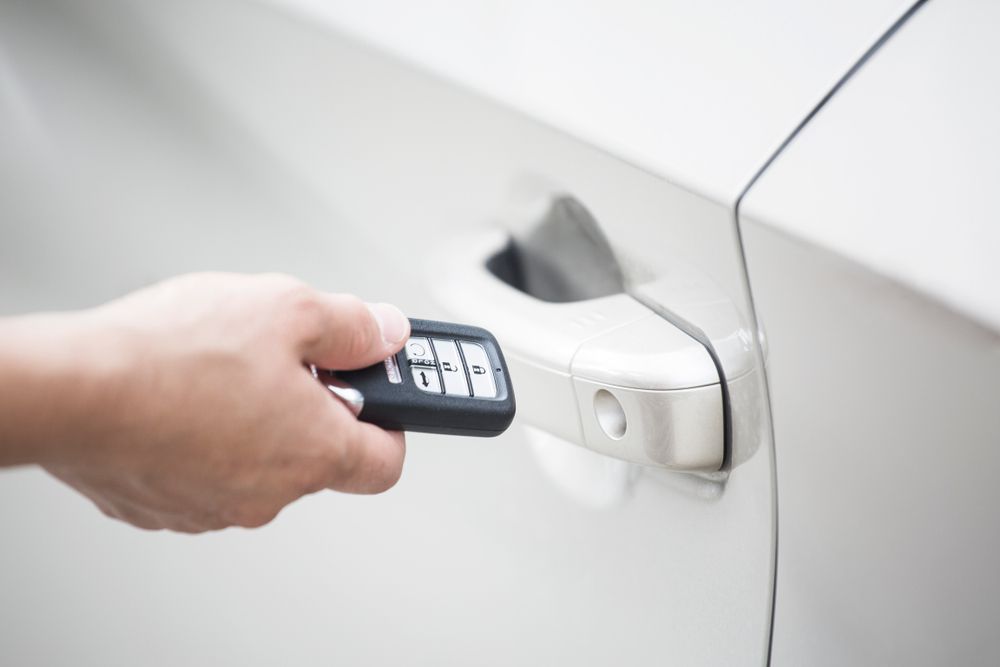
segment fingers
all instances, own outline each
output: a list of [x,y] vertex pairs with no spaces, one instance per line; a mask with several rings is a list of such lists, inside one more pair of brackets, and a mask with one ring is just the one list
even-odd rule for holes
[[332,489],[349,493],[368,494],[381,493],[394,486],[401,476],[405,453],[404,433],[388,431],[367,423],[355,421],[351,418],[341,430],[339,446],[340,453],[331,469],[328,486]]
[[387,304],[366,304],[353,296],[315,292],[313,296],[316,301],[308,307],[310,320],[303,332],[301,346],[302,360],[324,368],[345,370],[364,367],[380,362],[400,349],[409,335],[410,329],[409,320],[394,306]]

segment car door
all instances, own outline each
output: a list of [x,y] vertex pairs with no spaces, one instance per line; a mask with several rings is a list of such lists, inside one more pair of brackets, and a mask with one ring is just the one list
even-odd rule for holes
[[778,450],[777,464],[781,533],[772,660],[774,664],[995,664],[999,657],[993,637],[1000,608],[1000,580],[995,573],[1000,527],[996,520],[1000,417],[995,408],[1000,389],[1000,302],[996,294],[999,243],[994,184],[1000,175],[1000,140],[995,119],[1000,113],[1000,66],[992,27],[1000,20],[997,5],[962,0],[926,3],[862,66],[790,144],[747,195],[739,213],[757,312],[766,323],[771,346],[768,373]]
[[[301,500],[265,530],[203,536],[149,535],[107,521],[83,501],[32,470],[3,475],[3,654],[13,662],[299,664],[760,664],[768,658],[775,547],[775,478],[761,339],[751,305],[734,214],[741,190],[863,50],[905,9],[899,2],[857,3],[819,17],[776,2],[719,11],[680,6],[491,4],[421,8],[382,3],[279,6],[223,0],[150,4],[101,0],[84,8],[68,3],[7,3],[1,28],[9,151],[3,156],[4,310],[84,306],[166,275],[193,269],[283,270],[330,289],[398,303],[413,316],[447,317],[490,326],[512,358],[520,424],[496,441],[410,435],[406,474],[396,490],[375,499],[324,494]],[[542,295],[485,269],[510,237],[565,266],[562,298]],[[596,230],[613,268],[591,280],[568,248],[589,230]],[[601,386],[627,421],[617,439],[601,421]],[[695,418],[681,392],[707,390],[716,402]],[[715,449],[700,459],[675,455],[701,436]],[[539,230],[569,219],[568,234],[535,244]],[[593,287],[617,271],[616,287]]]

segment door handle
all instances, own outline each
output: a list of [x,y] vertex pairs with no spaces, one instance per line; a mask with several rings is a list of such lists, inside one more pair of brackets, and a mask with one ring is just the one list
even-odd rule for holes
[[505,282],[487,268],[488,263],[511,242],[509,236],[500,230],[486,230],[456,238],[444,245],[434,259],[430,293],[452,318],[480,323],[494,333],[504,349],[512,380],[517,385],[519,418],[533,426],[597,452],[634,463],[686,471],[718,471],[723,464],[725,452],[725,425],[723,391],[717,367],[705,346],[624,292],[568,302],[543,301]]

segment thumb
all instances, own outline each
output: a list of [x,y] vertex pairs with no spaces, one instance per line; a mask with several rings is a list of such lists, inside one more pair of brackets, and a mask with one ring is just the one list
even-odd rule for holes
[[340,370],[347,370],[365,367],[381,361],[401,349],[410,334],[410,322],[397,307],[385,303],[367,304],[354,296],[339,294],[321,294],[318,333],[303,343],[303,361],[325,368]]

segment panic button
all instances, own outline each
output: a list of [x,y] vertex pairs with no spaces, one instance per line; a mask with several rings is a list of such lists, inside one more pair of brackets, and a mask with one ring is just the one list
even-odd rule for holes
[[466,362],[469,375],[472,385],[472,392],[474,397],[483,398],[495,398],[497,394],[497,388],[491,363],[483,347],[479,344],[461,341],[460,345]]

